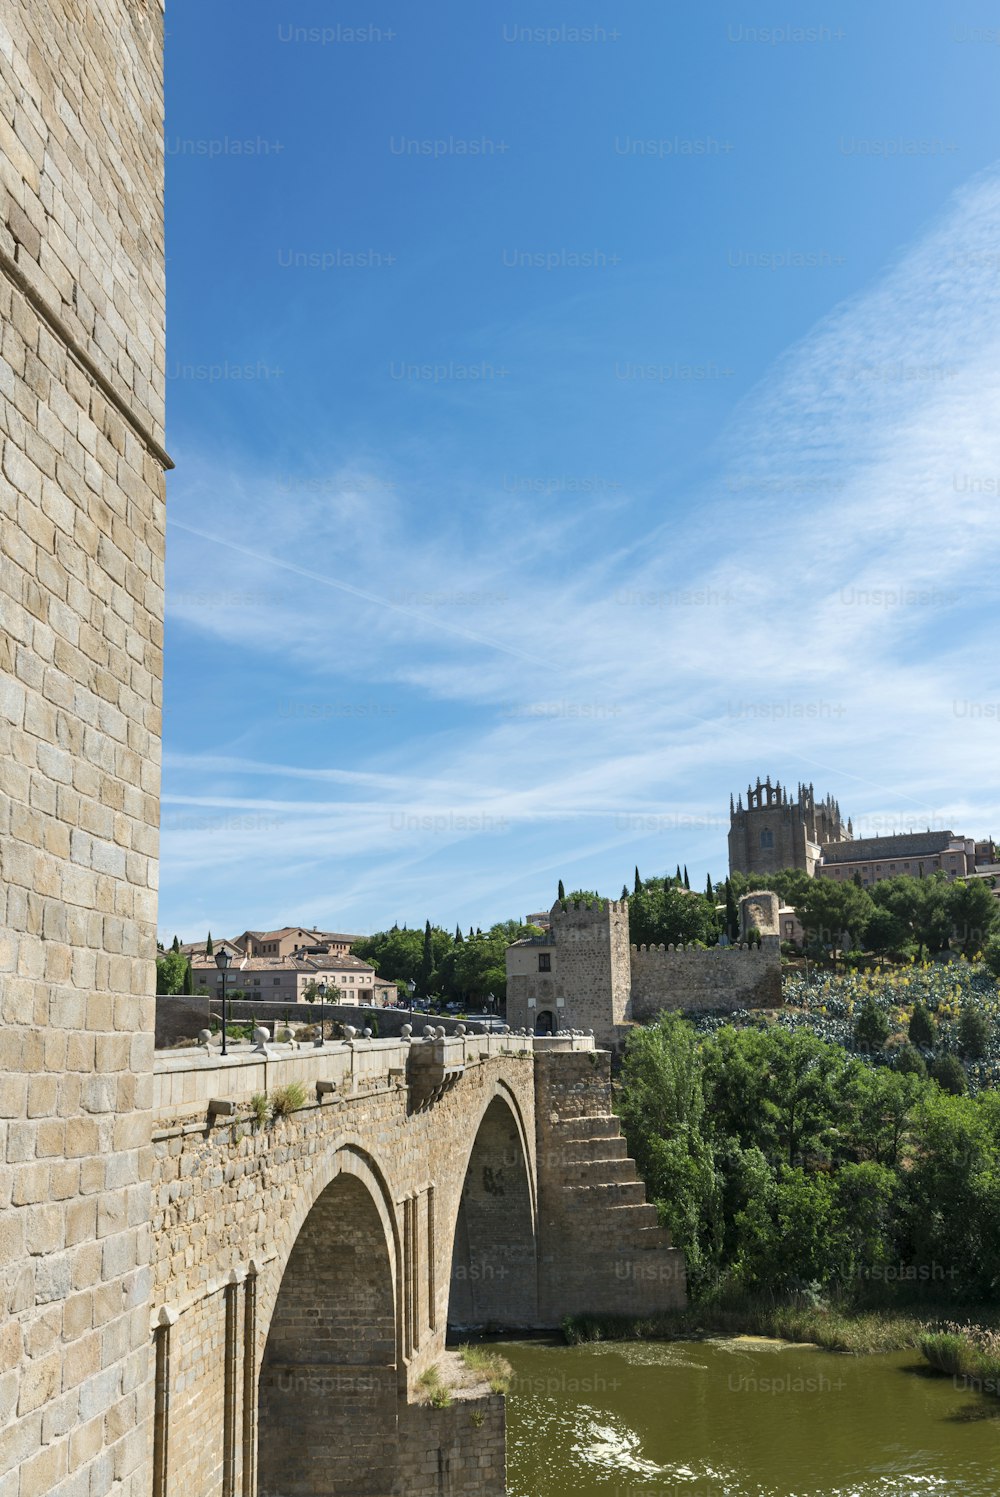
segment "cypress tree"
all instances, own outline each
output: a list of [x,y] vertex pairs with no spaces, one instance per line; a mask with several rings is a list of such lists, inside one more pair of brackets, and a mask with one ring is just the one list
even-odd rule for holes
[[214,949],[211,934],[209,930],[207,937],[205,950],[207,955],[214,955]]
[[638,868],[636,865],[634,875],[634,893],[638,894],[641,892],[642,884]]
[[725,918],[726,932],[731,942],[736,942],[739,937],[739,912],[733,891],[730,879],[727,878],[725,887],[726,903],[726,914]]
[[429,997],[433,971],[433,951],[430,920],[428,919],[425,924],[422,955],[418,979],[422,997]]
[[456,924],[455,944],[464,944],[465,939],[461,931],[460,927]]
[[627,885],[623,884],[620,899],[623,901],[628,898],[628,892]]
[[679,886],[683,883],[680,864],[678,863],[676,870],[675,879],[675,884]]
[[180,950],[180,946],[179,937],[175,934],[171,947],[172,952],[176,952]]
[[684,888],[689,891],[691,886],[687,866],[685,864],[683,874],[683,878]]
[[708,874],[706,884],[706,897],[710,903],[715,904],[715,896],[711,876],[712,875]]
[[563,880],[561,878],[558,882],[558,890],[557,897],[559,901],[565,901],[565,892]]
[[186,962],[181,990],[183,995],[193,995],[194,991],[194,985],[192,964],[190,959]]

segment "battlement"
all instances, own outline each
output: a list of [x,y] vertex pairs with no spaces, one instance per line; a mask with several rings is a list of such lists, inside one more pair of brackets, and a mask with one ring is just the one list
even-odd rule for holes
[[628,900],[605,900],[587,901],[557,900],[550,909],[550,917],[553,921],[572,916],[589,916],[594,919],[601,919],[606,915],[628,915]]
[[744,943],[725,946],[705,947],[696,943],[678,944],[670,943],[666,945],[662,944],[642,945],[631,944],[630,951],[633,956],[657,953],[665,955],[675,954],[679,955],[697,953],[707,956],[725,956],[748,951],[757,952],[765,949],[761,943]]

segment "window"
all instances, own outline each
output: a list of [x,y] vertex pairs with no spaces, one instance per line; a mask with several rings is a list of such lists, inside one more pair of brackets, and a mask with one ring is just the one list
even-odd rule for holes
[[279,976],[272,979],[274,985],[280,985],[281,980]]
[[538,972],[547,972],[551,971],[551,954],[546,952],[538,954]]
[[760,832],[760,846],[762,850],[769,850],[774,848],[774,835],[772,830],[765,829]]

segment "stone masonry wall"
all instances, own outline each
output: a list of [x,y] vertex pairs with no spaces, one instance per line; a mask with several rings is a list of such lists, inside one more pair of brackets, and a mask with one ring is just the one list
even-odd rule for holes
[[4,1497],[148,1497],[149,1193],[164,549],[164,388],[162,12],[152,0],[8,0],[0,9],[0,972],[0,1490]]
[[[157,1316],[169,1316],[170,1366],[197,1369],[197,1379],[170,1388],[169,1489],[210,1497],[221,1493],[227,1381],[225,1344],[209,1365],[198,1356],[207,1318],[219,1335],[227,1292],[237,1295],[237,1317],[229,1348],[230,1382],[238,1390],[232,1419],[240,1430],[247,1406],[245,1374],[261,1368],[262,1394],[267,1392],[269,1332],[295,1244],[315,1202],[331,1182],[351,1175],[381,1215],[395,1309],[398,1359],[375,1366],[342,1365],[325,1373],[343,1381],[327,1402],[332,1431],[349,1442],[356,1427],[367,1428],[386,1397],[386,1375],[398,1393],[400,1458],[416,1471],[427,1465],[429,1447],[418,1448],[420,1420],[431,1419],[430,1435],[442,1429],[437,1410],[410,1411],[421,1373],[442,1354],[447,1321],[452,1244],[463,1185],[480,1118],[497,1095],[510,1099],[526,1119],[528,1168],[534,1180],[533,1072],[530,1056],[504,1052],[499,1037],[444,1042],[459,1079],[422,1112],[408,1112],[405,1042],[340,1044],[288,1053],[272,1059],[165,1055],[157,1082],[153,1219]],[[306,1087],[307,1105],[270,1128],[254,1129],[248,1103],[254,1092],[272,1093],[291,1080]],[[269,1441],[269,1471],[296,1447],[296,1424],[269,1418],[266,1396],[259,1445]],[[441,1486],[436,1475],[430,1485],[398,1488],[415,1497],[441,1492],[500,1493],[503,1485]],[[462,1480],[477,1466],[456,1431],[442,1446]],[[230,1445],[237,1491],[251,1451],[238,1437]],[[232,1098],[238,1110],[234,1118],[209,1123],[208,1101]],[[247,1344],[246,1284],[253,1278],[256,1302],[252,1347]],[[319,1103],[314,1087],[318,1078],[337,1081],[337,1093]],[[301,1274],[306,1301],[315,1284],[314,1265]],[[315,1360],[314,1339],[299,1354]]]
[[734,948],[684,949],[639,946],[632,948],[632,1018],[639,1022],[653,1020],[659,1012],[666,1010],[732,1010],[748,1007],[775,1007],[781,1004],[780,953],[775,948],[749,949]]

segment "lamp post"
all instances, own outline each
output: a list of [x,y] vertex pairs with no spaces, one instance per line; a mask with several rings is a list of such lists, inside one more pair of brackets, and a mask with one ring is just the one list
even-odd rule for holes
[[416,985],[415,980],[411,979],[407,981],[407,986],[409,998],[409,1010],[411,1018],[413,1013],[413,1004],[414,994],[416,990]]
[[226,947],[221,947],[215,954],[215,961],[222,978],[222,1046],[221,1053],[223,1057],[228,1054],[227,1045],[227,995],[226,988],[227,974],[232,959],[231,954]]
[[317,990],[321,1005],[321,1016],[320,1021],[319,1036],[315,1043],[316,1048],[324,1047],[325,1000],[327,995],[327,985],[325,981],[321,981],[318,985]]

